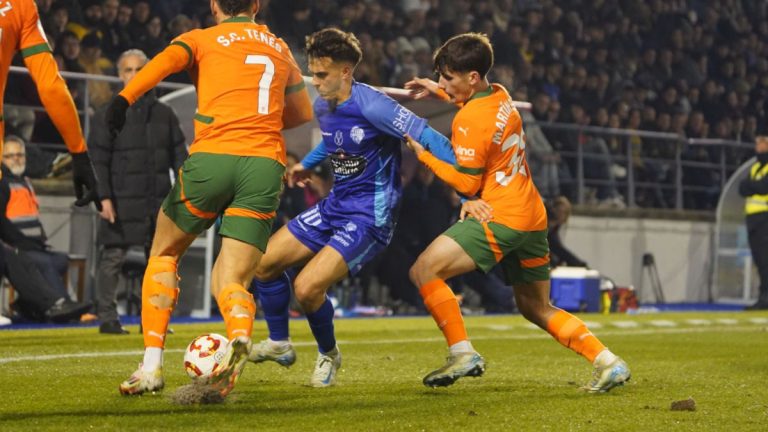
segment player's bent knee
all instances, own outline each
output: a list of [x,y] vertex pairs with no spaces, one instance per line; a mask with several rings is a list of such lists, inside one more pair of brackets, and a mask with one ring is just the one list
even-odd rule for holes
[[295,296],[297,301],[301,306],[305,313],[310,313],[316,311],[323,303],[325,296],[325,291],[316,285],[307,282],[301,278],[297,278],[294,287]]
[[432,280],[438,277],[437,268],[429,257],[422,254],[419,257],[409,270],[409,276],[412,282],[418,287],[419,287]]
[[283,273],[283,269],[278,266],[265,264],[260,263],[256,268],[254,272],[254,278],[259,281],[266,282],[276,279]]

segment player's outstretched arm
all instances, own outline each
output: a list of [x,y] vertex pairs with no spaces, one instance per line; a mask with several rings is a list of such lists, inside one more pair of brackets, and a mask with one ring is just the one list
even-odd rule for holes
[[184,70],[192,61],[191,49],[183,42],[174,42],[147,63],[126,86],[112,101],[107,109],[105,119],[112,138],[116,137],[124,125],[127,108],[166,77],[172,74]]
[[439,159],[425,149],[423,145],[410,136],[406,134],[406,140],[408,148],[412,150],[420,161],[429,167],[439,178],[447,183],[458,192],[466,196],[474,196],[480,188],[482,177],[482,173],[475,169],[462,167],[457,164],[452,165]]
[[76,197],[75,206],[85,206],[92,202],[100,212],[101,204],[98,198],[98,182],[86,146],[83,136],[78,114],[71,95],[59,73],[57,65],[51,54],[46,51],[23,58],[25,63],[35,83],[42,102],[52,121],[62,137],[73,159],[73,179]]

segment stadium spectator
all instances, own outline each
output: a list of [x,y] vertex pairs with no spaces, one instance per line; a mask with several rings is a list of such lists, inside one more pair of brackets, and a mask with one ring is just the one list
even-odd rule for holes
[[101,4],[101,0],[80,0],[80,5],[82,8],[82,20],[70,20],[67,25],[67,30],[72,32],[81,40],[88,34],[94,32],[99,32],[102,26],[102,20],[103,12]]
[[121,7],[119,0],[103,0],[101,4],[102,8],[102,18],[99,30],[101,36],[102,50],[105,56],[114,62],[118,55],[126,49],[123,48],[127,43],[128,36],[119,31],[118,22],[118,17],[120,13]]
[[[55,251],[46,243],[47,238],[40,217],[38,200],[30,181],[24,174],[26,167],[26,146],[21,138],[14,136],[6,136],[2,151],[2,177],[0,181],[0,208],[4,209],[0,223],[2,227],[2,239],[6,246],[6,253],[12,253],[31,263],[43,278],[37,285],[44,285],[41,290],[50,291],[58,305],[71,309],[72,303],[65,279],[68,271],[69,259],[66,253]],[[32,309],[40,311],[48,310],[33,305]],[[75,308],[84,312],[91,306]]]
[[[114,68],[113,63],[108,59],[102,56],[102,42],[97,33],[93,32],[86,35],[81,42],[81,49],[78,61],[84,72],[95,75],[110,75]],[[88,80],[87,86],[89,97],[89,104],[92,109],[99,109],[108,103],[113,95],[109,83],[104,81]]]
[[[487,272],[497,264],[502,263],[508,283],[513,284],[517,306],[526,318],[551,334],[554,338],[592,363],[594,367],[593,377],[584,389],[590,392],[604,392],[622,384],[631,377],[627,364],[605,347],[578,318],[550,304],[549,249],[546,239],[546,210],[539,194],[532,182],[525,156],[525,147],[521,144],[522,122],[506,89],[486,80],[493,63],[493,50],[486,36],[469,32],[449,39],[434,55],[434,65],[440,82],[418,77],[406,85],[417,99],[432,94],[459,104],[461,108],[454,118],[451,143],[456,153],[456,163],[452,165],[439,160],[410,136],[406,136],[409,148],[441,179],[466,196],[479,195],[479,200],[467,200],[462,206],[462,222],[453,225],[427,247],[410,270],[411,279],[419,289],[426,305],[445,337],[450,353],[445,365],[427,375],[422,382],[429,387],[448,386],[463,376],[482,376],[485,369],[484,359],[475,351],[469,339],[455,296],[444,280],[477,269]],[[507,175],[498,176],[497,167],[514,167]],[[498,151],[499,142],[517,143]]]
[[67,29],[69,21],[69,12],[67,6],[62,3],[55,2],[52,6],[44,15],[41,9],[41,18],[45,17],[43,20],[44,28],[49,39],[49,40],[56,41]]
[[[149,91],[128,109],[125,127],[115,138],[111,138],[105,126],[103,110],[97,113],[89,138],[89,145],[97,175],[101,180],[99,194],[102,206],[98,237],[98,244],[101,248],[96,281],[97,313],[100,323],[99,333],[128,334],[119,322],[116,304],[118,279],[129,248],[138,246],[148,254],[154,233],[156,215],[163,199],[171,189],[169,171],[175,175],[188,155],[179,121],[171,108],[158,100],[154,91]],[[142,51],[134,49],[123,53],[118,60],[118,75],[125,85],[129,82],[148,60]]]
[[164,49],[168,42],[164,28],[163,22],[160,16],[155,15],[149,18],[145,26],[146,32],[136,41],[141,50],[146,52],[148,57],[151,58]]
[[745,213],[748,238],[753,261],[758,270],[760,282],[758,301],[747,308],[751,310],[763,310],[768,309],[768,249],[765,245],[768,245],[768,130],[758,133],[755,143],[755,151],[757,160],[751,166],[747,178],[741,181],[739,188],[740,195],[746,198]]

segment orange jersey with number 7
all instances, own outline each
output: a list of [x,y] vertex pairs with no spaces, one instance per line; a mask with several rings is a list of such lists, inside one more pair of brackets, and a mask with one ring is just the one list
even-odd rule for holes
[[[197,91],[198,105],[195,117],[195,138],[190,148],[190,154],[200,152],[246,156],[269,157],[285,164],[285,145],[281,131],[284,126],[286,99],[300,91],[306,92],[302,75],[287,45],[271,33],[266,26],[257,24],[247,17],[238,16],[228,19],[213,27],[193,30],[178,37],[162,52],[152,59],[120,93],[131,104],[142,94],[154,86],[167,75],[185,69],[189,70]],[[302,98],[300,109],[311,113],[311,105],[307,96],[305,104]]]
[[525,155],[525,135],[522,128],[522,120],[508,93],[501,85],[493,84],[488,90],[477,94],[463,105],[453,120],[451,141],[456,158],[456,165],[452,166],[439,160],[429,152],[420,153],[419,159],[428,166],[441,178],[461,193],[468,196],[476,195],[493,207],[493,221],[519,231],[538,231],[547,228],[546,211],[542,200],[533,182]]
[[[10,66],[15,52],[20,51],[25,63],[35,83],[43,105],[71,153],[80,153],[86,150],[85,142],[81,131],[79,118],[74,103],[52,55],[39,19],[37,8],[33,0],[2,0],[0,4],[0,92],[4,95]],[[3,103],[0,99],[0,150],[4,136]]]

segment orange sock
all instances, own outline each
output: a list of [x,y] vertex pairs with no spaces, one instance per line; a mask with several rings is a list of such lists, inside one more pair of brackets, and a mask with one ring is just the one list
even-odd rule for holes
[[592,363],[596,357],[605,347],[588,329],[583,321],[567,312],[559,309],[547,322],[547,331],[564,346],[583,356]]
[[420,288],[420,293],[428,310],[444,335],[449,346],[451,346],[459,342],[469,340],[466,331],[458,302],[454,294],[448,285],[441,279],[436,279],[427,283]]
[[[163,348],[170,318],[177,300],[179,290],[176,286],[171,287],[154,280],[154,276],[161,273],[172,273],[177,280],[177,263],[174,258],[166,256],[149,258],[142,285],[142,309],[141,318],[144,342],[145,347],[152,347]],[[161,303],[168,306],[164,308],[153,303],[153,297],[155,302]]]
[[[230,340],[238,336],[251,336],[256,307],[253,297],[242,285],[235,283],[230,283],[224,287],[217,298],[218,305],[224,319],[227,332],[227,336]],[[238,307],[239,311],[233,310]]]

